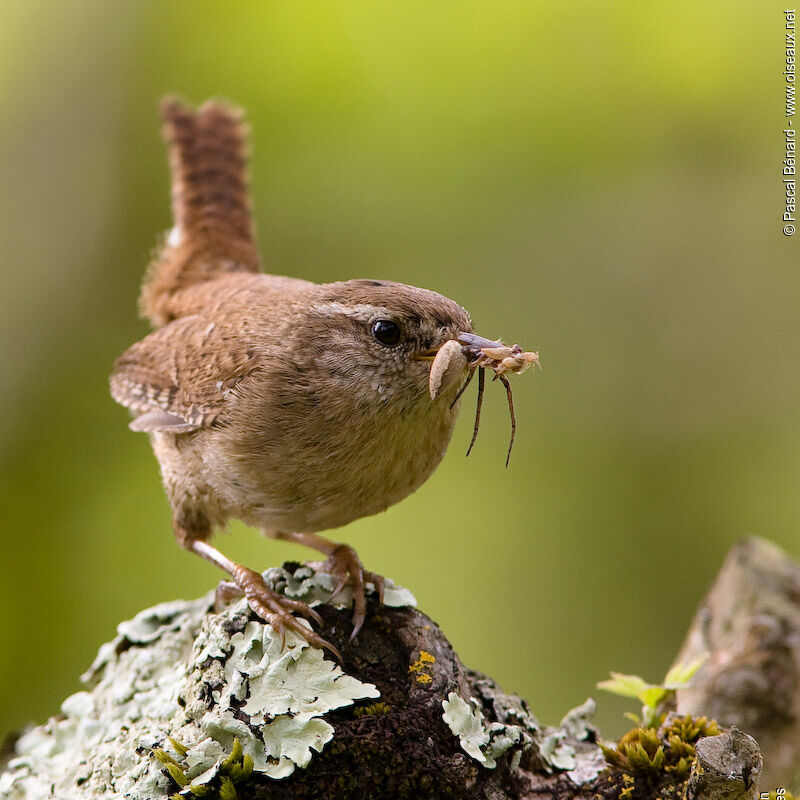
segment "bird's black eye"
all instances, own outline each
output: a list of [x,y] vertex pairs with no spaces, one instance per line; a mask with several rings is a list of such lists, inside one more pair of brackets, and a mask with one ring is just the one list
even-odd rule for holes
[[402,337],[402,332],[399,325],[390,320],[380,319],[372,323],[371,330],[373,336],[376,341],[385,346],[393,346],[398,344]]

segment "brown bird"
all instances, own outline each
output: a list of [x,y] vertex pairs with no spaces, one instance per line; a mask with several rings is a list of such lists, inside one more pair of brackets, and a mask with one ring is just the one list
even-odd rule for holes
[[468,313],[452,300],[429,290],[380,280],[353,280],[324,284],[260,273],[246,179],[246,128],[240,111],[220,101],[207,101],[196,113],[174,98],[166,98],[161,107],[171,167],[174,226],[149,271],[141,295],[141,311],[157,329],[128,350],[116,361],[111,379],[112,397],[135,413],[130,428],[148,433],[162,473],[178,543],[227,571],[254,611],[280,631],[289,627],[314,645],[335,649],[294,615],[321,620],[306,604],[283,597],[267,586],[260,574],[227,558],[209,542],[213,531],[235,517],[276,538],[298,542],[324,553],[340,589],[350,579],[354,596],[353,637],[365,621],[365,582],[373,582],[380,594],[384,579],[364,570],[353,548],[321,537],[318,533],[384,510],[416,490],[432,473],[445,453],[455,423],[460,387],[477,367],[490,366],[507,386],[503,371],[521,372],[536,356],[474,335]]

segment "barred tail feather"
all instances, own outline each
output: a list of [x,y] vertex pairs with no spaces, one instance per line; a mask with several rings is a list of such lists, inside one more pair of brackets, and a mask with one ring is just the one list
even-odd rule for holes
[[255,241],[247,183],[247,129],[243,112],[221,101],[207,101],[195,112],[174,97],[166,97],[161,104],[161,113],[164,121],[163,134],[168,146],[172,186],[172,203],[174,226],[163,247],[151,266],[142,291],[141,311],[157,327],[178,316],[175,294],[186,287],[213,279],[225,272],[258,272],[260,267]]

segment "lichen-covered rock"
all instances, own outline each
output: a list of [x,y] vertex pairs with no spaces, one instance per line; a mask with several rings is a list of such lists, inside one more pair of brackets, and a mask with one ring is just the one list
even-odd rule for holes
[[332,604],[333,577],[306,565],[289,564],[264,574],[276,590],[314,604],[323,621],[322,633],[343,655],[343,665],[288,631],[284,647],[278,634],[254,616],[243,600],[214,612],[212,598],[161,604],[119,625],[117,638],[103,646],[84,680],[87,689],[64,700],[61,714],[22,736],[0,784],[1,800],[87,800],[91,798],[141,800],[173,796],[273,800],[393,798],[480,800],[618,798],[620,789],[609,772],[591,720],[593,701],[569,712],[558,727],[541,727],[521,698],[504,693],[490,678],[465,668],[438,626],[413,607],[413,596],[389,582],[382,607],[373,593],[369,596],[367,620],[355,641],[348,641],[352,626],[347,591]]
[[[335,728],[322,718],[328,711],[380,696],[376,687],[344,673],[340,667],[291,631],[286,633],[285,648],[275,630],[252,616],[244,600],[218,614],[212,613],[213,596],[192,602],[177,601],[158,605],[119,625],[117,638],[101,647],[98,657],[83,679],[88,688],[65,699],[59,716],[21,736],[7,772],[0,778],[0,796],[13,800],[38,800],[49,795],[60,798],[107,797],[154,798],[179,788],[153,752],[166,755],[179,770],[170,771],[192,789],[214,781],[237,739],[254,772],[282,779],[309,762],[333,737]],[[303,568],[293,571],[269,570],[271,583],[318,600],[331,592],[329,576]],[[410,594],[389,584],[386,603],[414,603]]]

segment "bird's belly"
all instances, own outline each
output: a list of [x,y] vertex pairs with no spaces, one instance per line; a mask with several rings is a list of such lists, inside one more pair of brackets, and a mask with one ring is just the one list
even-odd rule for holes
[[[427,415],[415,425],[401,418],[373,427],[358,420],[349,432],[345,426],[336,437],[327,437],[325,449],[316,446],[312,439],[295,430],[290,447],[285,440],[275,447],[274,434],[260,442],[252,441],[246,450],[239,445],[229,449],[214,444],[205,450],[208,481],[222,500],[229,516],[238,518],[253,526],[284,532],[317,532],[339,527],[359,518],[379,513],[412,493],[430,476],[443,457],[452,432],[455,414],[443,412]],[[292,468],[298,464],[306,465],[304,469]]]

